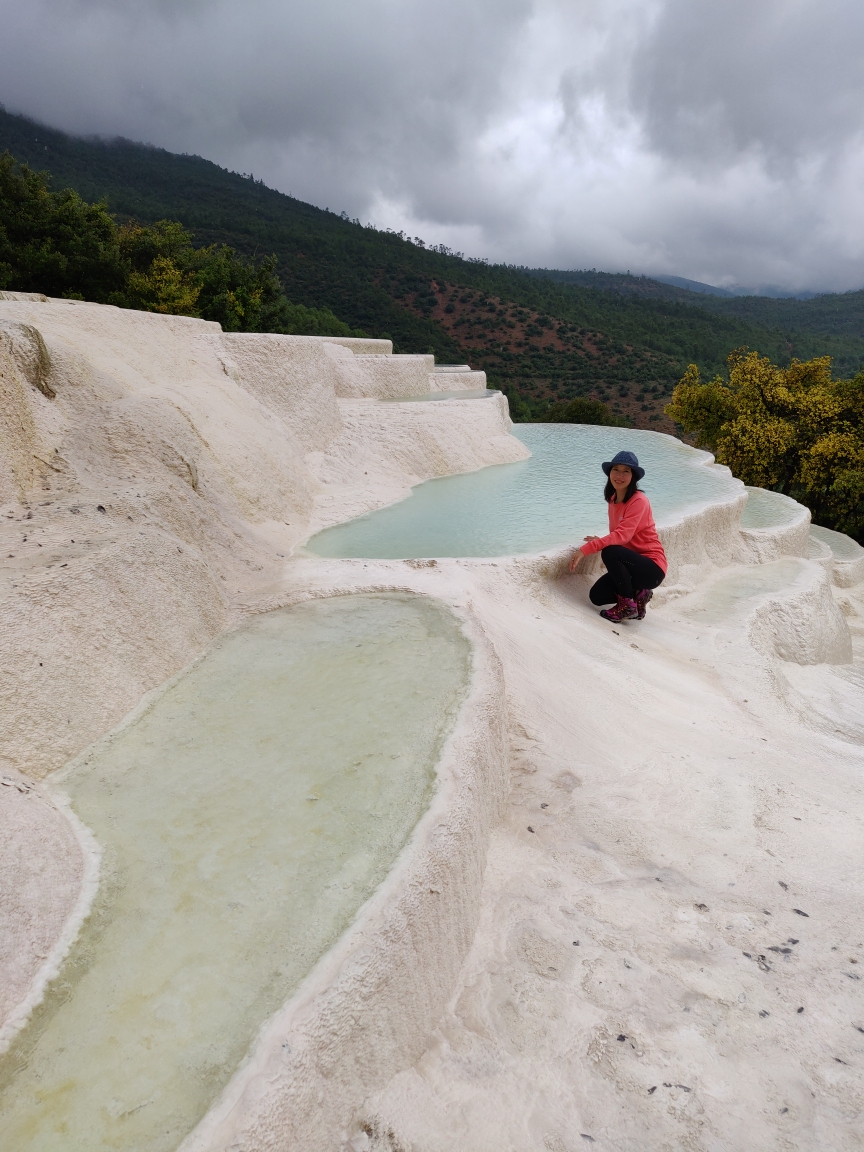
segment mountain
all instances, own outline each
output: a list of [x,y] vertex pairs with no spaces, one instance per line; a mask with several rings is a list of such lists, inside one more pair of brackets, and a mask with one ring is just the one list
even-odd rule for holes
[[[864,289],[842,293],[823,294],[805,298],[783,298],[764,296],[737,296],[730,299],[705,298],[703,306],[706,310],[727,317],[735,316],[763,327],[785,329],[799,344],[812,337],[853,341],[864,338]],[[837,345],[840,362],[844,363],[842,345]],[[850,371],[859,370],[850,363]],[[850,353],[854,346],[851,342],[849,348]]]
[[688,363],[697,362],[704,373],[722,372],[728,352],[744,344],[780,362],[831,353],[837,373],[850,376],[864,365],[864,292],[820,297],[807,301],[747,297],[723,298],[628,274],[529,269],[465,259],[443,247],[428,248],[392,231],[381,231],[271,189],[251,176],[230,172],[198,156],[175,154],[133,141],[74,137],[0,109],[0,147],[35,169],[49,171],[54,189],[72,187],[88,200],[103,199],[118,219],[177,220],[194,233],[197,244],[227,243],[248,256],[275,254],[285,294],[295,303],[328,308],[353,328],[392,338],[398,352],[433,352],[441,362],[468,362],[487,371],[490,383],[507,391],[516,418],[538,417],[549,402],[583,396],[602,399],[640,426],[672,431],[661,410]]
[[812,291],[791,292],[775,286],[768,285],[756,289],[737,286],[728,289],[673,275],[658,275],[654,278],[663,283],[675,286],[699,294],[704,294],[716,296],[723,298],[745,297],[765,297],[783,299],[795,299],[806,300],[815,298],[819,293]]
[[730,297],[736,294],[726,289],[681,277],[672,275],[656,275],[655,279],[662,283],[669,284],[699,294],[706,294],[724,297]]

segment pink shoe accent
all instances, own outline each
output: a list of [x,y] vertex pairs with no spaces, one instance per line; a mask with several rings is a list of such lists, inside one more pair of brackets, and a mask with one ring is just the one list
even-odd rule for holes
[[637,619],[641,620],[645,618],[648,603],[653,597],[653,591],[650,589],[642,589],[635,593],[635,602],[637,606]]
[[617,623],[631,619],[638,618],[638,607],[635,599],[618,596],[616,605],[610,609],[605,609],[600,612],[600,616],[612,622]]

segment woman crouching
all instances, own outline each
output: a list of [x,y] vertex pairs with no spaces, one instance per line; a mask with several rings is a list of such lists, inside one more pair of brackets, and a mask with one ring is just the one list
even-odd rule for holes
[[582,557],[600,551],[607,571],[590,589],[590,600],[594,605],[615,604],[611,608],[602,610],[600,615],[613,622],[645,618],[648,601],[666,576],[667,562],[662,544],[657,534],[648,497],[636,486],[645,473],[633,452],[621,451],[610,461],[600,465],[608,478],[603,495],[608,504],[609,534],[603,537],[587,536],[584,544],[573,554],[569,571],[574,572]]

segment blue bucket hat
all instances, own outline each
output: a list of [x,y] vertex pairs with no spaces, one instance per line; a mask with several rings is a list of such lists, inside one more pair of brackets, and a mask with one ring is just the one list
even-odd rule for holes
[[645,474],[645,469],[640,466],[636,455],[628,451],[619,451],[611,461],[602,463],[601,466],[608,479],[612,467],[616,465],[624,465],[631,468],[634,478],[637,482],[643,478]]

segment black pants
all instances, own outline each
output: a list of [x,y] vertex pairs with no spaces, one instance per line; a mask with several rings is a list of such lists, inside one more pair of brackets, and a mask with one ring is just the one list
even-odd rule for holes
[[637,590],[653,589],[660,585],[666,576],[663,570],[652,560],[632,550],[620,545],[611,545],[601,550],[601,556],[608,571],[592,587],[589,594],[591,602],[598,606],[615,602],[618,595],[631,599]]

